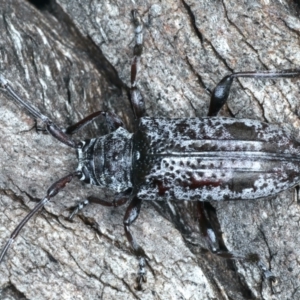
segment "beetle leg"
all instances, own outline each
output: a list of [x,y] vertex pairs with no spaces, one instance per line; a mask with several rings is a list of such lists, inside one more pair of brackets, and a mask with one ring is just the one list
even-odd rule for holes
[[204,206],[204,203],[198,200],[197,205],[198,215],[199,225],[201,233],[203,236],[207,241],[208,247],[211,252],[215,253],[219,248],[219,244],[217,240],[217,237],[209,219],[207,211]]
[[79,203],[79,204],[72,208],[73,210],[70,216],[69,215],[69,220],[72,220],[75,215],[81,210],[91,203],[99,204],[103,206],[112,207],[118,207],[123,205],[127,203],[130,198],[130,193],[131,195],[132,189],[130,188],[125,191],[118,194],[117,194],[112,202],[98,198],[99,197],[90,196],[82,202]]
[[198,217],[200,230],[202,235],[206,239],[208,248],[212,253],[227,259],[245,259],[245,257],[243,256],[238,256],[226,250],[220,250],[218,239],[217,235],[214,229],[210,220],[209,214],[207,210],[204,206],[204,203],[198,200],[197,205]]
[[[137,289],[140,290],[142,289],[142,282],[146,282],[146,270],[145,272],[146,258],[147,258],[144,250],[139,246],[131,232],[129,227],[138,217],[140,211],[142,200],[135,196],[127,208],[124,218],[124,228],[126,237],[139,261],[139,268],[137,280],[138,285]],[[70,216],[69,219],[73,218],[75,214],[77,214],[79,210],[83,209],[87,204],[92,203],[96,203],[105,206],[112,206],[116,207],[124,204],[130,199],[130,195],[132,191],[131,187],[130,189],[118,194],[115,198],[113,202],[106,201],[96,197],[91,196],[77,206]]]
[[76,172],[70,174],[60,179],[50,186],[50,187],[47,191],[46,197],[43,198],[25,217],[18,225],[12,233],[9,239],[3,248],[0,254],[0,263],[11,245],[14,241],[21,230],[25,225],[33,216],[35,214],[52,198],[58,194],[60,190],[61,190],[75,177],[73,176],[81,177],[82,175],[80,171],[76,171]]
[[139,246],[131,232],[129,227],[138,217],[139,216],[142,200],[135,196],[132,200],[127,209],[124,218],[124,228],[126,236],[126,237],[139,261],[139,269],[138,273],[137,282],[138,284],[137,289],[140,290],[142,289],[142,282],[146,282],[146,272],[145,268],[146,262],[147,257],[143,248]]
[[226,250],[220,250],[218,239],[217,235],[214,229],[210,220],[209,214],[205,208],[203,202],[199,201],[197,202],[197,206],[199,225],[201,233],[207,241],[207,244],[209,249],[212,253],[227,259],[247,259],[243,256],[238,256]]
[[260,258],[259,254],[250,254],[246,256],[237,255],[227,250],[220,250],[217,235],[209,219],[209,215],[207,211],[203,205],[203,202],[198,201],[197,204],[199,220],[199,225],[202,235],[206,238],[209,250],[214,254],[226,259],[242,260],[257,264],[263,273],[264,277],[269,280],[274,280],[275,276],[272,273],[264,264]]
[[140,16],[136,10],[132,10],[132,18],[135,28],[135,38],[134,55],[133,60],[131,66],[131,78],[130,99],[131,105],[136,119],[137,118],[142,118],[145,114],[145,104],[141,93],[137,87],[138,77],[138,73],[140,65],[140,61],[143,48],[143,24]]
[[66,128],[65,133],[69,134],[73,134],[77,132],[90,123],[100,116],[104,116],[106,120],[106,122],[109,128],[109,131],[113,131],[120,127],[124,127],[124,124],[122,120],[115,114],[111,112],[99,111],[98,111],[91,114],[80,121]]
[[295,195],[297,203],[300,204],[300,197],[299,199],[300,195],[300,186],[298,185],[296,185],[295,188]]
[[0,74],[0,88],[3,88],[8,94],[10,96],[18,103],[24,107],[25,107],[28,112],[36,119],[38,119],[42,121],[45,125],[47,130],[50,134],[61,142],[73,148],[77,148],[80,147],[80,143],[79,143],[75,141],[70,137],[51,120],[46,116],[44,115],[37,109],[26,101],[21,98],[12,88],[11,86],[5,78]]
[[[138,285],[137,287],[138,291],[142,289],[142,282],[146,282],[146,269],[145,271],[146,259],[147,257],[143,248],[139,246],[131,232],[129,226],[138,218],[140,211],[142,200],[135,196],[127,208],[124,218],[124,228],[126,237],[139,261],[139,268],[137,280]],[[74,216],[76,214],[87,205],[90,203],[95,203],[99,204],[103,206],[113,206],[115,207],[123,205],[129,200],[132,190],[131,188],[127,190],[118,194],[115,198],[113,202],[111,202],[92,196],[88,197],[85,201],[81,202],[75,209],[70,216],[69,219],[72,219]]]
[[26,129],[19,132],[29,132],[33,130],[34,129],[36,133],[38,133],[43,132],[41,133],[46,134],[50,133],[42,126],[39,126],[37,121],[38,120],[34,119],[33,118],[34,124],[30,129]]
[[272,70],[268,71],[242,72],[233,73],[224,77],[218,84],[213,91],[211,97],[209,109],[208,116],[216,116],[220,110],[226,102],[229,95],[230,89],[234,78],[240,78],[244,77],[245,78],[264,79],[285,78],[291,78],[300,76],[300,69],[288,69],[286,70],[277,71]]

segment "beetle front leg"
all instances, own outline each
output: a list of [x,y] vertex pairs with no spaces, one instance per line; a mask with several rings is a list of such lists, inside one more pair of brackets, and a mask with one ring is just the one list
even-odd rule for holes
[[0,74],[0,88],[4,89],[7,93],[10,96],[19,104],[23,106],[35,119],[38,119],[42,121],[45,125],[48,132],[55,138],[61,142],[73,148],[79,148],[80,144],[79,143],[75,141],[60,128],[51,120],[32,105],[20,97],[13,89],[7,80]]
[[136,241],[129,228],[132,223],[138,218],[140,211],[142,200],[135,196],[132,200],[126,211],[124,218],[124,228],[127,239],[129,242],[133,250],[135,255],[138,257],[139,263],[139,268],[137,280],[138,286],[137,285],[137,290],[142,290],[142,282],[146,282],[146,272],[145,268],[146,262],[147,257],[144,250],[143,249]]
[[104,116],[109,129],[109,131],[113,131],[119,128],[120,127],[124,127],[124,124],[122,120],[115,114],[111,112],[99,111],[93,113],[76,123],[68,127],[65,131],[66,134],[73,134],[77,132],[96,119],[101,116]]
[[224,77],[218,84],[213,91],[211,97],[209,109],[208,116],[216,116],[220,110],[226,102],[228,98],[231,86],[234,78],[246,78],[263,79],[286,78],[300,77],[300,70],[298,69],[292,70],[294,69],[286,69],[288,70],[274,71],[268,71],[246,72],[241,72],[233,73]]

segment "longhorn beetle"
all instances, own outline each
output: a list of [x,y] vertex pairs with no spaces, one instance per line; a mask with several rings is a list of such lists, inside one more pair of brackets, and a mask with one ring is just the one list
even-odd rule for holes
[[[56,139],[77,151],[78,161],[77,169],[51,185],[45,196],[17,226],[4,246],[0,255],[0,262],[23,227],[34,215],[75,177],[87,183],[107,188],[116,193],[112,202],[97,197],[91,196],[77,206],[70,218],[89,203],[96,203],[105,206],[117,207],[129,202],[124,218],[124,228],[126,237],[138,259],[139,267],[137,281],[139,290],[146,279],[145,267],[147,260],[146,252],[139,245],[129,228],[138,217],[143,200],[183,200],[196,201],[201,232],[207,240],[209,248],[214,254],[233,259],[252,259],[261,267],[266,278],[273,279],[272,273],[263,265],[258,256],[237,256],[219,249],[214,230],[202,204],[202,201],[243,200],[260,198],[276,194],[296,185],[300,180],[300,145],[287,130],[275,125],[253,120],[215,117],[226,102],[233,80],[238,77],[257,78],[291,78],[300,76],[300,70],[245,72],[233,73],[224,77],[215,88],[211,95],[208,117],[196,118],[161,119],[146,117],[144,101],[137,85],[137,77],[143,46],[143,25],[137,10],[132,10],[132,17],[135,29],[135,38],[134,55],[131,67],[131,76],[130,101],[136,121],[135,133],[129,133],[124,127],[122,120],[115,114],[104,111],[96,112],[64,130],[60,128],[50,119],[18,95],[7,80],[0,74],[0,87],[18,103],[22,105],[35,119],[42,121],[47,131]],[[100,116],[104,116],[112,132],[106,135],[82,141],[75,140],[70,136]]]

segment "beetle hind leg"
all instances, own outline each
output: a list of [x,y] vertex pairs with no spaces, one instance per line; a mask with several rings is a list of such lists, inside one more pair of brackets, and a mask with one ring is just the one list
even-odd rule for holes
[[243,78],[264,79],[287,78],[292,78],[300,76],[300,69],[287,69],[285,70],[279,70],[281,71],[273,70],[262,71],[246,72],[241,72],[233,73],[224,77],[218,84],[213,91],[211,97],[209,109],[208,116],[216,116],[222,107],[223,107],[227,100],[229,95],[231,86],[234,78]]
[[210,220],[209,214],[205,208],[204,203],[199,201],[197,205],[199,224],[200,230],[202,235],[203,235],[207,242],[208,247],[211,253],[212,253],[226,259],[241,260],[256,264],[262,271],[264,276],[267,280],[274,281],[275,277],[271,271],[266,267],[260,258],[259,254],[250,254],[246,256],[237,255],[231,252],[226,249],[224,250],[220,249],[219,243],[218,241],[221,237],[219,239],[214,229]]

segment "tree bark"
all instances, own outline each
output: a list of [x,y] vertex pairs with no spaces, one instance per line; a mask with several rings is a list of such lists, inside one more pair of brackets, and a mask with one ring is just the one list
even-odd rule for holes
[[[210,98],[209,92],[225,75],[239,71],[297,68],[300,64],[298,7],[290,1],[207,1],[203,0],[169,1],[137,1],[135,6],[128,0],[105,1],[51,0],[37,8],[28,2],[19,0],[9,1],[0,0],[0,72],[20,95],[64,128],[97,110],[113,111],[121,117],[130,131],[134,130],[133,116],[128,98],[134,32],[129,12],[137,7],[144,21],[144,50],[141,63],[139,86],[144,98],[148,115],[156,117],[202,117],[207,115]],[[257,266],[246,262],[230,262],[208,253],[189,210],[186,214],[182,208],[190,204],[174,204],[177,220],[162,203],[143,203],[141,214],[131,229],[151,260],[143,292],[135,290],[137,263],[124,234],[122,222],[125,208],[107,208],[95,205],[89,206],[70,223],[67,219],[70,208],[90,195],[111,199],[109,191],[73,181],[25,226],[0,266],[0,299],[241,299],[300,299],[300,267],[299,256],[300,234],[298,228],[300,210],[292,191],[287,191],[269,200],[211,203],[216,211],[225,246],[237,254],[260,253],[263,261],[277,277],[277,283],[270,283],[263,278]],[[0,92],[0,152],[0,246],[2,247],[15,227],[45,194],[49,186],[55,181],[76,169],[77,161],[74,151],[56,141],[49,135],[35,132],[33,119],[6,95]],[[256,119],[292,128],[298,137],[300,123],[299,80],[259,80],[239,79],[234,83],[227,105],[219,114],[230,117]],[[100,120],[75,137],[81,139],[103,135],[106,131],[104,122]]]

